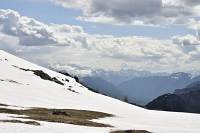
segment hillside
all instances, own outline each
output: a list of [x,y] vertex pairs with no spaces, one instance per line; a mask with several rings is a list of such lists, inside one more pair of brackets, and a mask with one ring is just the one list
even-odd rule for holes
[[93,90],[101,94],[105,95],[118,99],[124,100],[125,96],[122,91],[117,90],[116,87],[116,86],[109,82],[101,78],[97,77],[84,77],[80,79],[81,83],[87,86],[88,87],[92,88]]
[[34,132],[41,133],[57,133],[55,132],[64,133],[108,133],[117,130],[144,130],[156,133],[199,133],[200,129],[200,115],[183,113],[176,113],[153,111],[148,110],[113,99],[90,91],[86,88],[78,83],[72,78],[28,62],[22,59],[16,57],[3,51],[0,51],[0,127],[0,132],[3,133],[36,133]]
[[158,97],[148,104],[145,106],[149,109],[161,110],[168,111],[183,112],[196,113],[200,113],[200,102],[199,104],[200,96],[200,82],[198,81],[193,83],[192,83],[185,87],[186,88],[180,89],[175,90],[174,94],[166,94]]

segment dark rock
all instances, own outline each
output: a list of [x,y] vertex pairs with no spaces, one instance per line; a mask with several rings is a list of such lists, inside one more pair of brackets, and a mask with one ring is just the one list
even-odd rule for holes
[[55,115],[59,115],[66,116],[70,117],[71,115],[70,114],[63,111],[53,111],[52,114]]
[[33,70],[21,68],[17,66],[12,66],[18,68],[21,70],[25,71],[29,71],[33,72],[33,73],[41,78],[41,79],[46,80],[52,81],[58,84],[63,85],[65,84],[60,81],[55,77],[52,78],[46,73],[41,70]]
[[74,78],[76,81],[77,82],[79,83],[79,79],[76,75]]

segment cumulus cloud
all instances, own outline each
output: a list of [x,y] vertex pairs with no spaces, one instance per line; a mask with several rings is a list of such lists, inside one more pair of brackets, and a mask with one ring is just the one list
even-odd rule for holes
[[[195,57],[193,56],[200,57],[195,55],[199,55],[199,53],[197,52],[199,48],[200,44],[200,21],[192,21],[189,26],[189,28],[193,29],[195,34],[192,35],[192,34],[183,35],[183,36],[178,35],[173,37],[172,38],[173,43],[176,44],[180,45],[181,49],[182,47],[183,52],[185,52],[193,55],[190,56],[192,56],[191,58]],[[196,2],[198,1],[194,1],[192,2]],[[195,59],[197,59],[196,57]]]
[[47,44],[55,43],[56,39],[52,37],[52,33],[49,30],[47,26],[42,23],[33,19],[22,16],[18,13],[12,10],[0,10],[0,29],[3,33],[19,37],[20,44],[24,45],[28,45]]
[[[0,31],[4,33],[5,34],[18,37],[20,42],[18,43],[21,45],[34,46],[41,45],[60,44],[66,45],[70,44],[72,40],[70,39],[74,36],[78,37],[77,36],[76,34],[82,34],[83,31],[81,27],[77,26],[62,25],[52,24],[45,24],[34,19],[23,16],[21,16],[18,12],[11,10],[5,10],[1,9],[0,12]],[[63,38],[63,34],[68,35],[69,33],[71,37],[69,37],[68,39],[67,37]]]
[[144,25],[149,25],[172,24],[183,24],[188,23],[191,17],[195,16],[195,12],[198,13],[194,10],[200,5],[200,2],[197,0],[76,0],[75,2],[70,0],[50,0],[57,4],[59,4],[67,8],[74,8],[82,10],[83,14],[83,16],[78,17],[78,19],[86,21],[115,24],[121,25],[125,24]]
[[191,35],[187,35],[183,36],[175,36],[172,38],[173,42],[174,43],[180,45],[180,47],[184,53],[185,52],[187,55],[188,53],[191,57],[192,58],[197,55],[199,55],[199,54],[195,52],[197,52],[200,45],[200,41],[197,36]]
[[58,71],[70,73],[68,74],[72,75],[87,76],[92,75],[93,71],[91,68],[85,67],[80,65],[70,64],[65,65],[67,64],[56,64],[54,65],[49,65],[50,68]]
[[[189,4],[190,5],[196,6],[200,4],[200,1],[199,0],[182,0],[187,5]],[[180,0],[181,1],[181,0]]]
[[[45,24],[34,19],[22,16],[17,12],[10,10],[0,10],[0,48],[8,51],[37,63],[47,66],[53,66],[73,71],[77,71],[80,69],[74,69],[74,65],[81,66],[88,68],[94,69],[115,70],[119,70],[125,67],[141,70],[161,71],[162,70],[173,70],[177,69],[182,70],[197,66],[198,65],[193,66],[193,61],[196,64],[200,63],[198,57],[200,57],[200,45],[195,45],[194,48],[187,52],[183,49],[187,49],[186,44],[193,44],[197,43],[194,37],[190,36],[186,37],[177,37],[172,40],[162,40],[146,37],[131,36],[127,37],[117,37],[105,35],[92,35],[87,33],[79,26],[52,24]],[[90,73],[90,70],[81,68],[79,73],[86,74]],[[183,41],[185,45],[179,45],[183,43]]]
[[64,7],[69,8],[75,8],[80,9],[78,8],[83,8],[83,6],[85,6],[88,1],[89,0],[61,0],[55,1],[57,0],[53,1],[55,0],[50,0],[56,4],[61,5]]
[[188,26],[188,28],[192,29],[193,31],[194,29],[194,33],[197,33],[193,35],[189,34],[182,36],[179,35],[172,37],[173,42],[176,44],[178,44],[184,46],[200,45],[200,21],[196,20],[192,21],[191,22]]
[[193,35],[187,35],[185,36],[174,36],[173,38],[173,42],[177,44],[179,44],[183,46],[199,45],[200,45],[200,40],[198,39],[199,38]]

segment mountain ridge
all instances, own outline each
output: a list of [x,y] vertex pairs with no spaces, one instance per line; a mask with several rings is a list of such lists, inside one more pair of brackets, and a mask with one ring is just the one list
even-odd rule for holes
[[[160,110],[169,111],[173,111],[195,113],[200,113],[200,106],[199,102],[200,98],[200,81],[199,81],[192,83],[186,86],[185,88],[176,90],[175,89],[174,93],[170,94],[165,94],[153,100],[145,106],[149,109]],[[168,95],[168,97],[165,96]],[[176,99],[178,100],[173,100]],[[181,106],[178,106],[179,105]]]

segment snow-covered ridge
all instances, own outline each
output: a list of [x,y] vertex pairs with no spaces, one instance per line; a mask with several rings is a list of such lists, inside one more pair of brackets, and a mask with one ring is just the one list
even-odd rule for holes
[[[122,129],[134,129],[145,130],[157,133],[200,133],[200,115],[196,114],[178,113],[163,112],[157,111],[152,111],[124,103],[118,100],[101,95],[90,91],[77,82],[72,78],[36,65],[14,56],[10,54],[0,50],[0,103],[3,104],[12,105],[18,107],[23,107],[27,108],[32,107],[38,107],[68,109],[87,110],[103,112],[115,115],[115,117],[105,118],[93,121],[108,124],[114,126],[110,128],[102,128],[86,127],[74,125],[66,124],[61,124],[46,122],[42,122],[42,126],[36,127],[22,124],[18,124],[0,123],[0,133],[11,133],[15,132],[26,133],[33,133],[38,132],[53,133],[57,132],[62,133],[68,132],[69,133],[91,133],[107,133],[113,130]],[[26,71],[18,68],[21,68],[31,70],[40,70],[47,74],[52,78],[56,77],[55,78],[64,83],[64,85],[58,84],[54,82],[40,78],[39,76],[35,75],[33,71]],[[10,118],[8,114],[0,114],[0,119]]]

